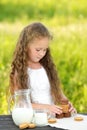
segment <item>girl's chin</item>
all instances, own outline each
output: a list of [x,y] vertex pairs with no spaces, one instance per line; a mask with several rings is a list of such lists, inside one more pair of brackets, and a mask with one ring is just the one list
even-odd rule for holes
[[34,62],[38,62],[42,59],[38,59]]
[[37,63],[41,60],[36,60],[34,61],[33,62],[33,63]]

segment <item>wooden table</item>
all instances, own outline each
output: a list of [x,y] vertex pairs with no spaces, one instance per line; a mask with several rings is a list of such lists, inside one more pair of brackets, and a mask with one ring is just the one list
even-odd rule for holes
[[[13,122],[11,115],[0,115],[0,130],[19,130],[19,129]],[[45,126],[43,127],[37,127],[33,129],[28,128],[25,130],[63,130],[65,129],[51,127],[49,126]]]

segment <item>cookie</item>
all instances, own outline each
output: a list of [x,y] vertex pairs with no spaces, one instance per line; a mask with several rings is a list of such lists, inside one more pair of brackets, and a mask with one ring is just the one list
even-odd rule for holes
[[35,128],[37,126],[33,123],[29,123],[28,126],[28,128]]
[[56,123],[56,119],[54,118],[50,118],[49,120],[48,118],[48,123]]
[[77,121],[82,121],[83,119],[83,117],[77,116],[79,117],[75,117],[74,120]]
[[19,127],[21,130],[27,128],[28,127],[28,123],[22,123],[24,124],[20,124]]
[[60,113],[62,114],[56,114],[56,118],[63,118],[64,117],[64,113]]
[[68,113],[69,109],[69,105],[67,104],[63,104],[65,105],[61,105],[62,109],[63,109],[63,113]]
[[64,112],[64,117],[71,117],[71,113],[69,112],[65,113]]

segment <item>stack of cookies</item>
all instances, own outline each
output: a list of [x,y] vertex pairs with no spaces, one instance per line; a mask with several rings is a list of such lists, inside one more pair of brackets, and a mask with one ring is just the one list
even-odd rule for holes
[[62,111],[63,111],[60,115],[56,114],[56,118],[57,118],[70,117],[71,115],[71,113],[69,111],[69,107],[68,100],[66,99],[62,99],[60,103],[61,108],[62,106]]
[[30,128],[35,128],[37,126],[35,124],[31,123],[23,123],[19,125],[19,129],[22,130],[28,128],[32,129]]

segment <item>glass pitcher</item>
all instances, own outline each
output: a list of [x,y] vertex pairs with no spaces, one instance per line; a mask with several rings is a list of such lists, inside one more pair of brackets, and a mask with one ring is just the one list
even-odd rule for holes
[[30,89],[21,89],[23,90],[19,90],[15,91],[14,95],[12,96],[10,101],[10,103],[13,97],[14,102],[14,106],[12,112],[12,118],[15,124],[18,125],[19,125],[26,122],[26,123],[30,123],[32,121],[33,117],[33,111],[32,106],[30,100]]

